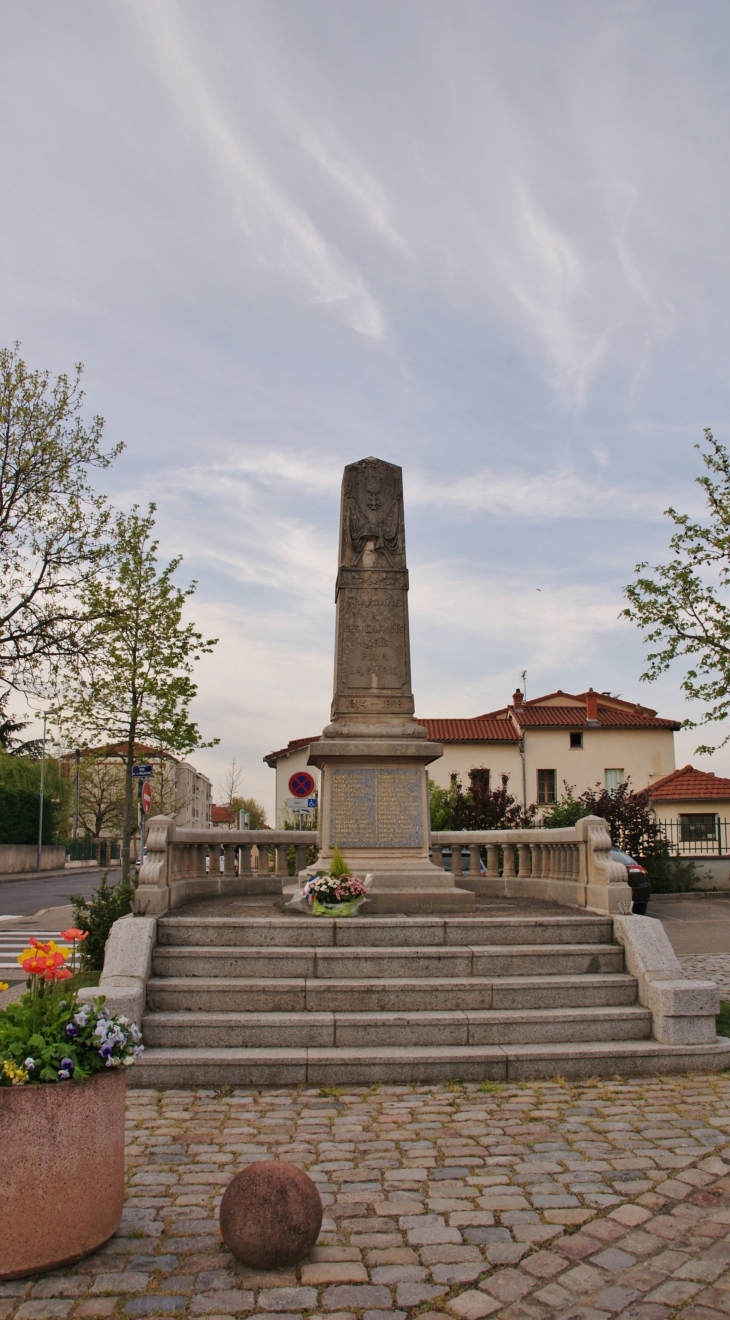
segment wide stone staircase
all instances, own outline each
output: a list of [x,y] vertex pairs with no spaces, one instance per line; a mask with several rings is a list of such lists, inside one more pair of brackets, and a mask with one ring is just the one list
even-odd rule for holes
[[160,919],[143,1027],[145,1053],[135,1068],[134,1085],[172,1087],[339,1085],[437,1081],[446,1079],[507,1081],[526,1078],[647,1073],[716,1067],[714,1045],[665,1046],[651,1039],[651,1014],[637,1003],[637,982],[625,972],[623,947],[613,942],[610,917],[565,914],[560,916],[315,919],[168,916]]

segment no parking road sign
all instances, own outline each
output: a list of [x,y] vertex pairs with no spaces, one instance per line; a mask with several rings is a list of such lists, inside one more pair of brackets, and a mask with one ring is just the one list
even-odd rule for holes
[[315,782],[312,775],[305,771],[300,771],[292,775],[288,784],[289,790],[294,798],[300,799],[309,798],[313,796],[315,792]]

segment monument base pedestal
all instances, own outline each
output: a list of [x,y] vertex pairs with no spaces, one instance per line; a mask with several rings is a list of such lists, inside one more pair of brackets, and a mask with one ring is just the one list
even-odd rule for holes
[[363,909],[363,916],[392,914],[415,915],[468,914],[475,908],[475,893],[449,886],[417,888],[401,887],[402,881],[398,877],[398,883],[391,886],[383,883],[386,878],[376,873],[368,894],[368,902]]
[[322,738],[312,748],[308,762],[321,768],[321,843],[318,861],[303,874],[306,878],[327,868],[337,845],[354,875],[372,878],[363,915],[468,913],[474,909],[475,893],[456,887],[452,875],[433,865],[429,856],[430,823],[427,765],[442,754],[442,745],[418,738]]

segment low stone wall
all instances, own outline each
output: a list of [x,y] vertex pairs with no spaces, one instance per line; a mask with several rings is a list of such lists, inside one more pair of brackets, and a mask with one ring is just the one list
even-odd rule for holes
[[[0,874],[13,874],[25,872],[37,872],[38,867],[37,858],[37,845],[0,845]],[[65,863],[65,848],[61,845],[42,845],[41,870],[45,871],[64,868]]]
[[101,993],[106,997],[106,1007],[114,1014],[123,1014],[141,1026],[146,1000],[146,984],[151,974],[153,950],[156,944],[157,923],[155,918],[130,915],[117,919],[112,927],[106,944],[103,970],[98,987],[82,988],[79,993],[80,1001],[89,1003]]
[[632,915],[613,917],[614,937],[624,948],[626,971],[637,979],[639,1002],[652,1013],[652,1034],[658,1042],[670,1045],[693,1045],[714,1043],[716,1039],[716,1015],[719,1010],[719,990],[712,980],[686,979],[661,922],[645,916]]

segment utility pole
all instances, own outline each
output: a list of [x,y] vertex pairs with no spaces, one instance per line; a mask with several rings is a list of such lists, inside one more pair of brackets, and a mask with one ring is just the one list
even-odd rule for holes
[[41,873],[43,820],[45,776],[46,727],[47,713],[43,714],[43,730],[40,787],[39,810],[38,845],[37,850],[37,872]]

